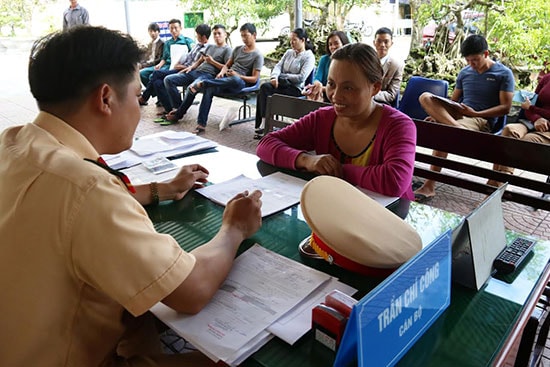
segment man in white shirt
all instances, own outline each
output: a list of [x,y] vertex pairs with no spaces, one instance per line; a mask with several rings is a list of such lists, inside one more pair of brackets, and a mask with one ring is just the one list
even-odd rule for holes
[[398,60],[389,55],[389,51],[393,44],[393,36],[391,30],[385,27],[376,30],[374,44],[376,50],[383,68],[383,74],[381,91],[374,96],[375,101],[395,106],[401,86],[404,64]]

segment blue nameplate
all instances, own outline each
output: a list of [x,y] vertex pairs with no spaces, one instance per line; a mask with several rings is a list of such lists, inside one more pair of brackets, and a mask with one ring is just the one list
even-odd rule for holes
[[450,304],[451,264],[451,231],[449,230],[431,243],[369,293],[354,306],[335,360],[334,366],[347,366],[357,361],[359,366],[390,366],[396,364],[400,359],[433,323]]

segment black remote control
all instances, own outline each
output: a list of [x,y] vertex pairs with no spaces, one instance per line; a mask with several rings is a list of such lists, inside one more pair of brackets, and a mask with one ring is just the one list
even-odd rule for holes
[[508,274],[513,272],[520,267],[529,254],[533,249],[535,241],[533,240],[518,237],[508,246],[504,248],[500,254],[496,258],[493,263],[494,268],[498,271],[504,274]]

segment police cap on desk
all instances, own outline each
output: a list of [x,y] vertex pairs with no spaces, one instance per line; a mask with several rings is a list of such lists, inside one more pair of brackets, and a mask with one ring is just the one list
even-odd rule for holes
[[310,181],[304,186],[301,196],[301,208],[307,222],[312,231],[310,245],[321,257],[330,262],[352,271],[371,276],[387,276],[421,250],[422,246],[421,240],[418,234],[410,225],[352,185],[341,179],[330,176],[319,176]]

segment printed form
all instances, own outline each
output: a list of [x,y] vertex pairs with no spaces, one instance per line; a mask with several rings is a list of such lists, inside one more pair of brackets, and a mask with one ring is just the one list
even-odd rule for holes
[[180,314],[161,304],[155,305],[151,311],[161,320],[200,350],[214,360],[221,360],[232,365],[250,355],[271,338],[271,334],[266,329],[305,299],[313,292],[330,280],[331,276],[279,255],[256,244],[237,258],[228,277],[209,304],[199,314],[191,316]]
[[225,206],[229,200],[237,194],[247,190],[251,193],[254,189],[262,191],[262,206],[261,211],[263,217],[273,214],[299,203],[302,190],[307,181],[281,172],[277,172],[270,175],[257,179],[252,179],[242,175],[238,176],[231,180],[197,189],[196,191],[214,202]]

